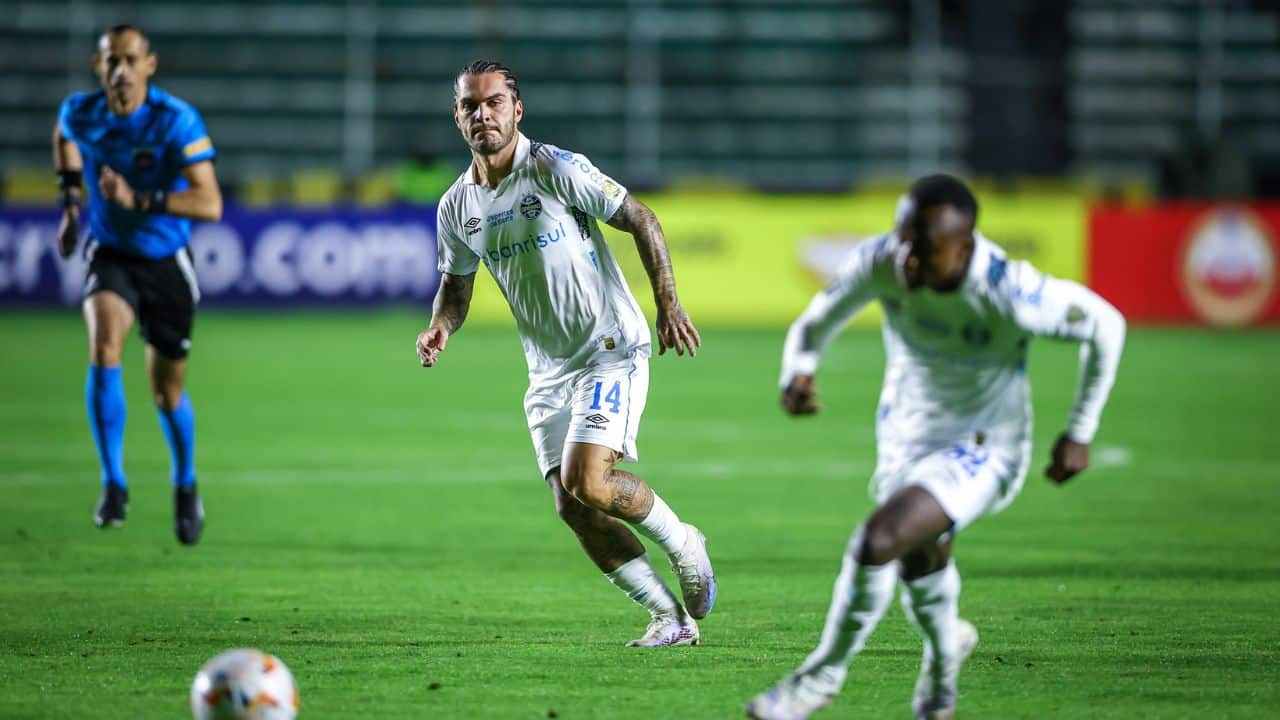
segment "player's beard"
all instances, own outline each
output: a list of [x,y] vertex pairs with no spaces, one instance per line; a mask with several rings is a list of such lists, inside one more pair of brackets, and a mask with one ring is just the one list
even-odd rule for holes
[[493,127],[473,133],[471,145],[473,150],[480,155],[493,155],[506,148],[513,140],[515,133],[515,123],[511,122],[505,125],[500,121]]

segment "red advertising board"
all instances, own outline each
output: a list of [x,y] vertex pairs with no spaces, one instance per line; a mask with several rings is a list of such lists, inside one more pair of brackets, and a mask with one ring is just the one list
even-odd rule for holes
[[1112,303],[1132,322],[1171,323],[1199,323],[1220,326],[1280,324],[1280,294],[1277,290],[1277,260],[1280,256],[1280,203],[1174,203],[1139,207],[1101,206],[1092,209],[1089,221],[1087,279],[1089,285]]

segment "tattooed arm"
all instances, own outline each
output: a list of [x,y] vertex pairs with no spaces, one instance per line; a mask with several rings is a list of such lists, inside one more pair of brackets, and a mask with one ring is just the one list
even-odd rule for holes
[[657,309],[657,329],[660,356],[670,347],[682,356],[686,350],[694,357],[701,344],[700,336],[678,300],[672,266],[661,227],[653,211],[629,194],[623,203],[608,221],[610,226],[630,234],[634,237],[638,252],[650,280]]
[[455,275],[444,272],[441,276],[441,284],[433,303],[433,314],[428,328],[418,335],[416,345],[417,354],[423,367],[431,367],[436,364],[439,353],[444,350],[450,335],[462,326],[468,312],[473,290],[474,275]]

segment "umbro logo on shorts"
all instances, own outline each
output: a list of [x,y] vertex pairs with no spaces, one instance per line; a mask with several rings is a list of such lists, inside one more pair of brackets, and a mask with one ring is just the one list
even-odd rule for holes
[[588,416],[584,419],[596,425],[604,425],[609,422],[609,418],[601,414],[597,413]]
[[473,235],[480,230],[481,219],[477,217],[470,217],[464,224],[467,230],[467,235]]

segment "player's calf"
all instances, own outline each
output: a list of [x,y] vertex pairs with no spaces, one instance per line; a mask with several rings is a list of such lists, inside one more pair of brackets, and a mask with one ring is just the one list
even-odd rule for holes
[[574,497],[562,485],[559,469],[549,472],[546,479],[552,490],[557,515],[574,534],[588,556],[602,572],[609,573],[635,558],[644,554],[644,549],[640,542],[628,528],[616,519],[596,509],[587,506]]
[[926,651],[913,695],[912,706],[914,716],[919,720],[949,720],[955,716],[958,694],[958,678],[960,667],[972,653],[978,642],[978,633],[971,623],[962,619],[957,622],[957,644],[955,657],[947,661],[942,661]]
[[613,517],[628,521],[638,532],[661,547],[667,553],[680,582],[684,602],[695,619],[705,617],[713,607],[718,590],[702,532],[680,520],[676,514],[641,478],[613,467],[620,458],[617,452],[605,447],[583,443],[570,443],[565,452],[561,473],[564,489],[584,504],[595,508]]

